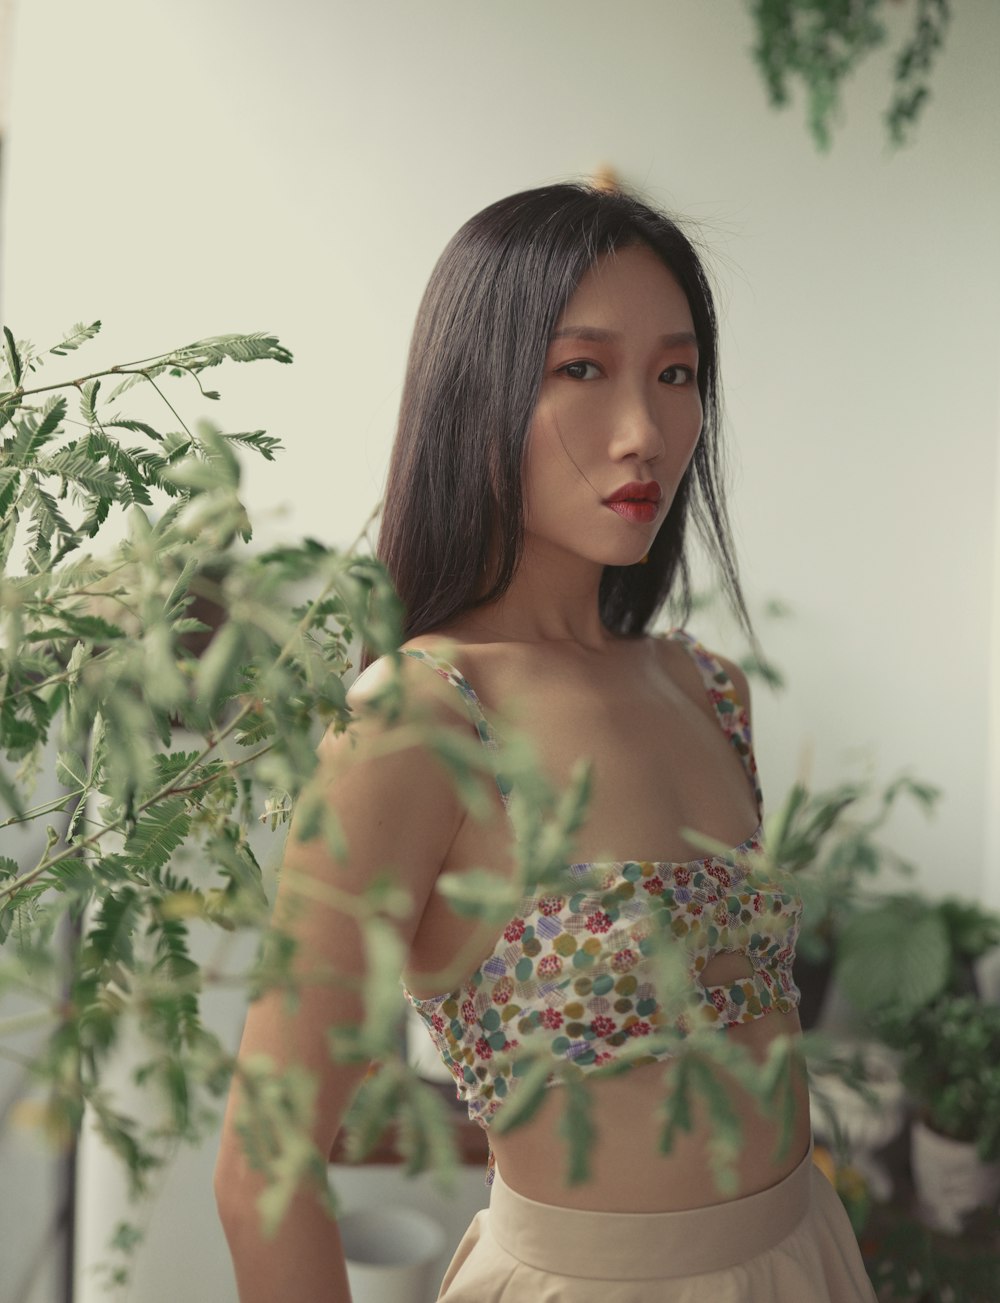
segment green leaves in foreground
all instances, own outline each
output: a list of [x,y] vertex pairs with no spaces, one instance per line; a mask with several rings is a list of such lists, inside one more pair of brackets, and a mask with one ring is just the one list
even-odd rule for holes
[[[27,1065],[47,1097],[39,1118],[52,1141],[68,1143],[89,1109],[138,1193],[180,1140],[196,1141],[217,1113],[233,1067],[232,1053],[202,1025],[201,996],[212,981],[289,983],[293,951],[278,944],[267,949],[271,967],[232,959],[231,940],[242,931],[261,936],[270,902],[260,853],[276,859],[278,844],[259,819],[264,807],[287,811],[316,769],[315,745],[325,725],[341,731],[350,719],[342,680],[361,621],[376,651],[399,645],[401,609],[381,566],[308,539],[263,552],[251,550],[252,529],[240,498],[241,456],[274,458],[281,445],[262,430],[228,433],[204,422],[186,423],[165,388],[182,381],[207,399],[197,376],[227,361],[292,360],[270,334],[216,336],[159,356],[34,386],[41,367],[75,354],[98,335],[96,323],[76,325],[46,353],[4,331],[5,376],[0,382],[0,823],[10,855],[0,860],[0,999],[15,989],[34,1006],[0,1027],[0,1036],[29,1025],[44,1034]],[[140,1117],[128,1116],[107,1089],[123,1048],[141,1060],[132,1077],[147,1098]],[[295,1080],[271,1102],[293,1123],[303,1117],[312,1096]],[[143,387],[160,404],[168,423],[131,415],[125,403]],[[101,552],[102,529],[116,511],[126,513],[127,537]],[[372,1014],[373,1040],[386,1043],[380,1023],[389,1004],[384,980]],[[279,1205],[300,1160],[286,1157],[272,1205]],[[195,956],[204,949],[214,957],[203,968]],[[337,830],[317,821],[332,842]]]
[[[139,1195],[181,1142],[195,1143],[215,1120],[235,1066],[234,1052],[203,1025],[202,996],[216,982],[296,1004],[302,989],[294,932],[268,920],[281,827],[297,806],[296,838],[320,840],[334,867],[348,848],[317,771],[316,746],[324,729],[340,734],[353,723],[344,683],[361,640],[396,670],[371,708],[382,714],[387,746],[422,743],[453,778],[472,818],[487,811],[497,761],[478,741],[408,709],[397,649],[403,640],[402,607],[378,561],[307,538],[258,551],[241,494],[243,456],[274,457],[280,445],[262,430],[235,432],[183,418],[165,391],[174,381],[212,402],[198,376],[225,361],[290,361],[288,351],[267,334],[216,336],[155,357],[32,388],[40,368],[90,345],[100,325],[75,325],[47,354],[5,332],[6,377],[0,385],[0,829],[19,828],[0,864],[0,998],[14,990],[33,1007],[0,1027],[0,1038],[29,1023],[42,1037],[24,1063],[46,1095],[41,1120],[50,1139],[70,1142],[89,1110]],[[404,1061],[400,976],[405,951],[396,926],[410,904],[404,873],[387,864],[357,896],[302,874],[296,898],[348,911],[362,932],[366,964],[361,1017],[328,1033],[331,1059],[369,1069],[345,1122],[348,1156],[361,1157],[391,1123],[410,1174],[433,1166],[444,1182],[457,1164],[450,1108]],[[446,875],[440,885],[456,909],[489,925],[501,921],[516,894],[557,881],[571,862],[591,791],[589,769],[581,764],[563,793],[543,781],[531,747],[500,719],[519,856],[516,881],[498,889],[480,874]],[[318,1083],[313,1072],[255,1061],[240,1064],[240,1129],[250,1161],[267,1179],[259,1210],[270,1233],[276,1229],[299,1183],[311,1181],[332,1210],[323,1155],[312,1138]],[[694,1037],[676,1062],[664,1125],[665,1141],[688,1123],[696,1097],[710,1100],[720,1120],[717,1175],[724,1184],[737,1133],[718,1074],[731,1071],[760,1102],[772,1069],[712,1058]],[[570,1182],[586,1180],[598,1124],[589,1085],[569,1065],[559,1102]],[[547,1099],[553,1063],[527,1045],[513,1049],[516,1086],[494,1123],[500,1130],[523,1124]],[[143,1107],[127,1110],[108,1088],[127,1053]],[[129,412],[125,401],[137,389],[163,403],[167,423]],[[660,957],[665,992],[678,985],[679,948],[668,943]],[[612,1076],[650,1047],[636,1040],[594,1075]],[[483,953],[481,944],[438,977],[449,990]],[[125,539],[100,549],[112,513],[124,513]],[[309,971],[308,980],[357,985],[355,975]],[[250,960],[233,949],[243,933],[257,950]]]

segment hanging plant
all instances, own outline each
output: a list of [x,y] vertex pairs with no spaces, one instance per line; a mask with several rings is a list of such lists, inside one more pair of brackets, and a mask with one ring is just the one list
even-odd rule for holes
[[[808,126],[820,150],[831,147],[831,128],[838,115],[842,85],[872,51],[884,45],[889,36],[884,18],[889,4],[901,5],[905,0],[750,0],[749,8],[757,31],[753,55],[765,79],[771,106],[784,107],[790,100],[790,86],[798,79],[806,86]],[[906,144],[930,95],[930,78],[937,57],[943,47],[951,15],[951,0],[913,0],[913,21],[909,34],[894,58],[891,99],[884,118],[892,145]]]

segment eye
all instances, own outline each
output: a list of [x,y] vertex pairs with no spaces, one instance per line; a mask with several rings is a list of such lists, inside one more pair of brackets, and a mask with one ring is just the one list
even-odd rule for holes
[[579,374],[578,369],[584,369],[588,367],[597,368],[597,364],[583,360],[579,360],[568,363],[557,369],[557,373],[564,373],[570,378],[576,380],[582,380],[586,378],[583,374]]
[[695,381],[695,370],[689,366],[681,364],[676,364],[667,368],[661,375],[668,377],[667,381],[668,385],[677,386]]

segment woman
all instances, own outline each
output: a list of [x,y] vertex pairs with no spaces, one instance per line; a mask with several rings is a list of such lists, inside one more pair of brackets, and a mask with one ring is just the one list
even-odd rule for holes
[[[534,740],[545,775],[562,786],[579,756],[592,760],[592,795],[564,892],[550,886],[501,928],[455,914],[434,887],[439,874],[483,865],[508,880],[516,868],[506,783],[498,779],[489,821],[471,820],[443,770],[422,747],[380,748],[386,729],[363,706],[391,672],[382,660],[367,666],[348,694],[359,715],[355,734],[325,739],[320,754],[351,854],[334,867],[316,843],[289,844],[285,865],[322,884],[360,892],[377,865],[402,864],[413,907],[398,929],[408,957],[401,978],[478,1122],[487,1127],[519,1085],[504,1052],[529,1039],[589,1074],[594,1127],[589,1181],[568,1185],[557,1072],[532,1118],[503,1134],[491,1128],[491,1200],[461,1241],[441,1286],[441,1303],[535,1303],[540,1300],[796,1303],[874,1299],[847,1219],[833,1190],[812,1165],[805,1074],[796,1078],[791,1146],[780,1153],[778,1120],[764,1118],[748,1091],[728,1077],[728,1101],[745,1123],[735,1191],[720,1194],[711,1168],[712,1115],[700,1102],[666,1156],[659,1151],[664,1075],[673,1069],[657,1030],[688,1030],[660,998],[645,942],[656,920],[686,938],[694,1012],[756,1058],[800,1031],[790,965],[801,902],[780,891],[749,888],[741,856],[760,847],[762,800],[752,752],[747,679],[733,662],[714,656],[681,629],[653,637],[646,631],[669,595],[690,609],[685,544],[689,512],[717,557],[733,606],[750,634],[719,487],[717,333],[711,292],[694,248],[674,223],[633,196],[554,184],[507,198],[471,218],[449,244],[433,273],[415,327],[378,548],[407,610],[402,674],[408,700],[503,752],[488,717],[500,709]],[[275,1242],[262,1243],[251,1210],[258,1187],[227,1122],[216,1184],[243,1300],[349,1299],[339,1240],[315,1196],[302,1192]],[[365,1067],[329,1063],[323,1031],[363,1016],[356,983],[312,987],[292,1015],[272,996],[252,1006],[240,1052],[305,1063],[320,1079],[314,1141],[326,1153]],[[363,974],[362,944],[348,912],[315,908],[295,924],[302,964]],[[730,857],[691,859],[690,826],[735,849]],[[654,1048],[615,1076],[599,1071],[644,1036]],[[601,895],[569,890],[575,875],[597,865],[605,876]],[[760,921],[738,932],[732,902]],[[457,967],[462,977],[443,992],[436,975]]]

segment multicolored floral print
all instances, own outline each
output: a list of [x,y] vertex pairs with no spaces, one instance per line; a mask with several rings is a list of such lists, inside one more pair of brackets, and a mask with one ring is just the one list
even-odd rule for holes
[[[419,1000],[403,987],[405,998],[419,1014],[456,1083],[456,1097],[467,1102],[470,1117],[485,1129],[529,1065],[506,1055],[525,1039],[547,1038],[552,1056],[586,1070],[614,1062],[620,1047],[669,1028],[685,1036],[697,1021],[722,1028],[752,1021],[773,1011],[792,1012],[800,1000],[791,970],[802,907],[801,898],[751,874],[753,855],[762,849],[762,823],[754,834],[726,857],[712,856],[683,863],[635,861],[569,864],[564,892],[524,896],[488,958],[464,984],[442,995]],[[754,791],[759,821],[764,807],[751,743],[749,718],[722,664],[684,629],[663,635],[683,643],[698,665],[720,724],[740,756]],[[652,955],[657,936],[668,932],[682,942],[689,981],[683,1010],[665,996]],[[470,717],[486,747],[499,751],[499,741],[472,687],[451,664],[417,648],[405,653],[424,660],[461,691]],[[728,950],[746,955],[752,974],[724,985],[705,985],[699,977],[712,956]],[[651,1042],[651,1052],[631,1059],[634,1065],[659,1062],[674,1051],[660,1042]],[[506,808],[511,786],[498,776],[498,786]],[[491,1146],[485,1183],[492,1184],[495,1164]],[[547,1086],[560,1082],[555,1070],[546,1079]]]

